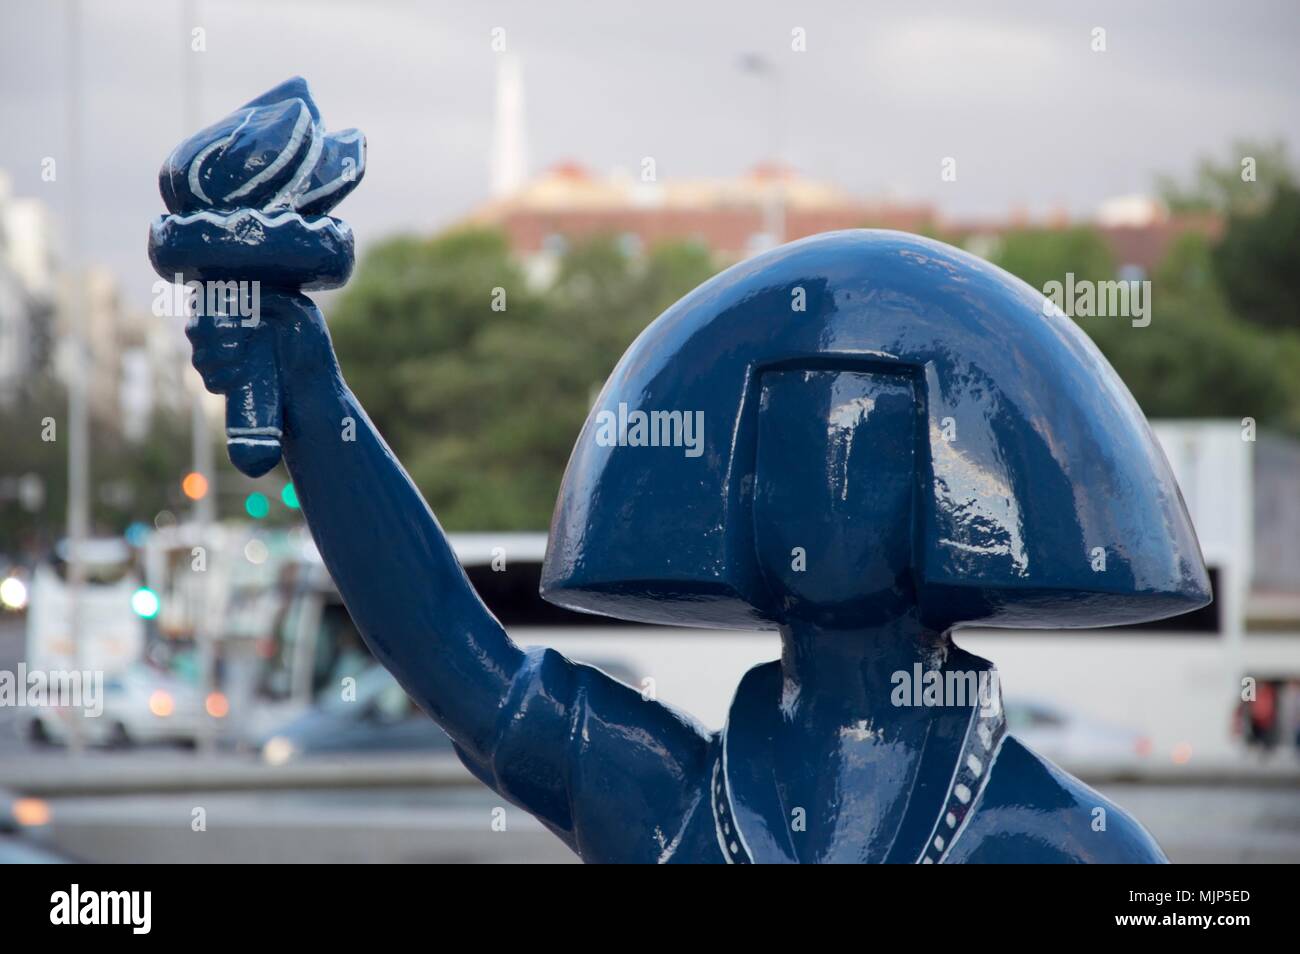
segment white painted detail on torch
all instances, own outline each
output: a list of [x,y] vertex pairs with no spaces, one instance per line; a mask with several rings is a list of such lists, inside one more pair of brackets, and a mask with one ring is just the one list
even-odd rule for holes
[[199,179],[202,163],[210,154],[225,145],[225,141],[220,140],[210,144],[202,149],[195,157],[190,165],[187,180],[192,194],[202,201],[210,204],[211,200],[204,191]]
[[250,436],[272,436],[277,438],[282,437],[282,432],[280,428],[272,426],[266,426],[264,427],[228,427],[226,431],[227,437]]
[[237,437],[228,437],[226,442],[228,446],[233,445],[279,447],[281,442],[277,439],[264,439]]
[[[350,180],[345,172],[332,180],[314,189],[293,198],[292,204],[295,209],[308,205],[325,196],[332,194],[348,182],[360,178],[365,169],[366,151],[363,145],[359,153],[359,160]],[[341,137],[336,141],[341,144],[349,144],[363,139],[362,133],[358,130],[352,135],[345,137]]]
[[256,110],[251,108],[246,111],[243,121],[226,137],[216,141],[203,148],[193,159],[188,167],[187,180],[192,194],[205,203],[212,204],[211,200],[202,187],[199,177],[202,170],[202,164],[210,154],[231,144],[242,129],[249,121]]
[[269,209],[284,206],[294,207],[293,197],[309,178],[315,167],[323,150],[325,139],[324,130],[320,127],[313,136],[306,154],[294,175],[264,208]]
[[186,215],[169,215],[161,217],[153,223],[152,228],[156,231],[169,222],[181,225],[186,225],[196,221],[206,221],[223,228],[230,228],[243,219],[252,218],[268,228],[274,228],[290,223],[298,223],[311,232],[334,227],[341,233],[347,233],[351,228],[344,222],[325,216],[314,217],[309,219],[296,212],[284,211],[272,216],[255,209],[239,209],[229,213],[218,213],[206,210]]
[[263,182],[277,174],[289,163],[300,146],[310,124],[311,116],[305,103],[298,99],[299,114],[288,144],[271,163],[241,186],[225,196],[226,201],[236,199],[252,191]]

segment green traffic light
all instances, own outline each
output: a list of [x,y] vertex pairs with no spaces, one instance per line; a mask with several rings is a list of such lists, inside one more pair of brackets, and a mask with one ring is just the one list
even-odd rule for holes
[[156,617],[160,608],[160,601],[158,595],[148,587],[141,587],[132,594],[130,602],[132,610],[143,619],[152,619]]
[[295,510],[299,508],[299,503],[295,488],[293,483],[287,483],[283,488],[281,492],[281,498],[285,506]]
[[254,492],[247,496],[245,502],[245,509],[249,516],[258,520],[265,518],[269,512],[270,506],[268,498],[263,494],[259,492]]

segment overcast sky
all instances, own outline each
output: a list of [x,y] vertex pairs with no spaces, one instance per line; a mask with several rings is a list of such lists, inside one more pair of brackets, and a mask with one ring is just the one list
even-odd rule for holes
[[[523,67],[531,171],[568,157],[599,171],[637,168],[642,156],[655,156],[660,177],[733,175],[766,153],[770,129],[761,83],[736,67],[741,53],[761,52],[780,69],[783,156],[806,174],[833,180],[856,192],[931,201],[953,215],[1002,214],[1017,203],[1037,212],[1058,204],[1086,215],[1106,196],[1149,190],[1155,171],[1187,172],[1200,154],[1224,154],[1234,138],[1281,138],[1300,156],[1300,5],[1293,2],[1170,2],[1066,4],[943,2],[638,2],[407,3],[400,0],[198,0],[194,24],[186,22],[181,3],[162,0],[85,0],[80,56],[84,96],[83,157],[67,157],[68,33],[61,0],[5,0],[0,8],[0,162],[18,194],[42,196],[62,215],[68,178],[83,161],[88,202],[82,219],[86,256],[116,269],[129,302],[147,304],[153,277],[145,257],[146,223],[162,209],[155,178],[161,161],[183,134],[182,58],[196,57],[202,126],[292,74],[309,78],[330,127],[359,126],[370,140],[366,182],[339,208],[362,242],[395,230],[434,230],[469,210],[487,194],[496,62],[490,30],[500,26]],[[50,155],[60,163],[57,183],[41,182],[41,160]],[[940,161],[957,157],[958,181],[940,182]],[[205,29],[207,52],[190,53],[191,27]],[[1106,29],[1106,53],[1091,52],[1093,27]],[[806,53],[790,50],[794,27],[806,30]]]

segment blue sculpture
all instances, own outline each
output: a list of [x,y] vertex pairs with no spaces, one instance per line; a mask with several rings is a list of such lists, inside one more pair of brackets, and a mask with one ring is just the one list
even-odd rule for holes
[[557,504],[543,576],[543,595],[569,608],[655,623],[780,630],[783,656],[744,677],[722,733],[709,733],[686,716],[552,650],[517,648],[471,588],[434,517],[343,381],[320,312],[297,289],[346,280],[353,249],[342,224],[279,191],[271,223],[220,204],[215,217],[192,212],[196,181],[238,203],[251,173],[303,156],[292,181],[305,182],[311,157],[278,117],[317,113],[299,79],[253,102],[274,111],[237,129],[234,117],[190,141],[164,167],[164,194],[174,214],[153,227],[150,254],[162,273],[265,281],[262,322],[247,335],[203,316],[190,324],[195,364],[210,389],[233,396],[235,427],[277,427],[294,485],[321,553],[370,648],[449,735],[474,775],[543,822],[587,862],[1163,862],[1161,849],[1133,818],[1007,735],[993,666],[954,645],[961,625],[1082,628],[1158,619],[1206,604],[1210,585],[1179,491],[1140,411],[1109,365],[1069,319],[1044,313],[1042,295],[985,262],[935,241],[893,232],[839,231],[787,245],[733,267],[687,295],[642,332],[612,373],[574,448]]

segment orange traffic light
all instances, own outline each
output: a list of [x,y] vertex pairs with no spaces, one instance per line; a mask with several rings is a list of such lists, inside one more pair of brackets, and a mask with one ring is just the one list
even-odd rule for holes
[[182,490],[186,497],[196,501],[203,498],[207,494],[209,486],[207,478],[199,472],[190,472],[182,479]]

